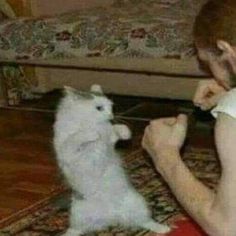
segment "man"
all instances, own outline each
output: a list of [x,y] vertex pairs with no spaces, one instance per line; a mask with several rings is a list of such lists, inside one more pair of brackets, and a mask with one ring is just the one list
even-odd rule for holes
[[181,159],[180,150],[185,140],[187,128],[187,116],[181,114],[176,117],[164,118],[152,121],[145,131],[142,144],[152,158],[157,169],[169,185],[173,193],[184,208],[201,227],[211,236],[236,236],[236,89],[231,88],[235,85],[236,71],[236,0],[210,0],[202,9],[196,20],[194,33],[199,59],[208,65],[215,79],[200,82],[193,100],[195,105],[204,110],[210,109],[215,106],[211,113],[216,117],[215,134],[215,141],[222,169],[222,174],[216,192],[210,189],[194,177]]

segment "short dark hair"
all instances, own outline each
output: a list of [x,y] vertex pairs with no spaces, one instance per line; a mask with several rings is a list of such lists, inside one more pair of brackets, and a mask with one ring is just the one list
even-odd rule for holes
[[197,48],[207,49],[213,51],[217,51],[217,40],[224,40],[231,44],[236,46],[236,0],[210,0],[203,6],[195,20],[194,29],[194,33],[193,31],[195,42]]
[[[233,46],[236,46],[236,0],[209,0],[202,8],[196,18],[193,31],[196,48],[206,50],[218,55],[222,52],[218,49],[217,44],[217,40],[223,40],[227,42]],[[236,83],[236,76],[232,72],[230,79],[232,87],[235,87]]]

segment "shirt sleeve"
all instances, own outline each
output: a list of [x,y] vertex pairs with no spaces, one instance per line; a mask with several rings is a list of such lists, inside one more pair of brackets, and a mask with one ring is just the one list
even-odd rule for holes
[[236,88],[231,90],[226,94],[226,95],[222,97],[218,104],[211,112],[214,117],[217,118],[219,112],[224,113],[225,113],[236,119]]

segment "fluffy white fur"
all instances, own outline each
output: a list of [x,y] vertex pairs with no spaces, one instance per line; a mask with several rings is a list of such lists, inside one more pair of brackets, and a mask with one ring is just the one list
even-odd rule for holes
[[80,235],[92,231],[103,229],[108,226],[113,226],[118,224],[128,227],[142,227],[160,233],[164,233],[169,231],[169,227],[155,222],[151,219],[151,215],[143,198],[131,185],[126,176],[121,164],[119,154],[115,151],[114,144],[120,139],[127,139],[131,138],[131,133],[128,127],[121,124],[113,125],[109,122],[113,117],[112,106],[112,102],[103,95],[100,86],[93,86],[90,93],[79,92],[71,88],[65,88],[66,95],[61,102],[56,117],[56,121],[54,127],[54,144],[59,165],[73,190],[71,207],[70,222],[70,226],[65,235],[70,236]]

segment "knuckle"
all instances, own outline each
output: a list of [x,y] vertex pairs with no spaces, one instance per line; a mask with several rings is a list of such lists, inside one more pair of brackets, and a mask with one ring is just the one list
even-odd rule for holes
[[156,122],[156,120],[151,120],[149,124],[151,125],[149,126],[153,126]]
[[149,130],[149,126],[147,126],[144,131],[144,137],[145,137]]
[[141,143],[142,147],[145,148],[146,146],[146,139],[143,139]]
[[144,146],[144,139],[142,139],[141,144],[143,148]]
[[158,119],[150,121],[150,125],[153,126],[157,125],[158,124],[159,124],[161,119]]

